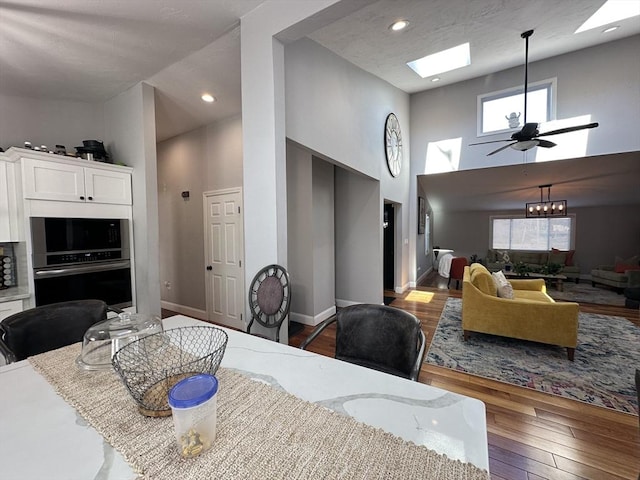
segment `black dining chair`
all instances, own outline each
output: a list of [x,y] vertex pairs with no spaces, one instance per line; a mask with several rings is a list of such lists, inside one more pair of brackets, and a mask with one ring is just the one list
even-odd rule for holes
[[328,326],[337,322],[335,358],[344,361],[412,380],[417,382],[425,351],[426,340],[418,319],[410,313],[390,306],[371,304],[358,304],[339,309],[336,315],[319,324],[299,348],[304,349]]
[[83,340],[84,334],[89,327],[98,322],[106,319],[108,310],[112,310],[102,300],[77,300],[46,305],[29,309],[6,318],[0,323],[0,352],[4,356],[7,363],[19,361],[28,357],[66,346]]
[[273,264],[262,268],[254,277],[250,285],[248,297],[251,314],[251,319],[247,327],[247,333],[251,333],[251,329],[254,321],[266,328],[275,329],[275,340],[279,343],[279,336],[282,324],[288,317],[291,303],[291,286],[288,273],[285,268],[279,265]]

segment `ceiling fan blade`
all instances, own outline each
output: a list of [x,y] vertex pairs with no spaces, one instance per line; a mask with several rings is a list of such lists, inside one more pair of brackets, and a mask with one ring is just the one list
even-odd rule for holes
[[513,135],[513,139],[525,139],[535,137],[538,130],[538,123],[526,123],[520,132]]
[[507,145],[501,147],[487,154],[487,156],[491,156],[492,155],[508,148],[512,145],[513,145],[519,142],[514,142]]
[[538,137],[543,136],[548,136],[566,133],[586,129],[595,128],[600,125],[596,122],[593,123],[577,126],[562,128],[539,134]]
[[503,139],[501,140],[487,141],[483,142],[473,143],[469,144],[469,146],[479,145],[492,143],[507,142],[514,141],[511,139]]
[[553,142],[547,140],[541,139],[538,140],[538,145],[539,147],[550,148],[555,146],[557,145]]

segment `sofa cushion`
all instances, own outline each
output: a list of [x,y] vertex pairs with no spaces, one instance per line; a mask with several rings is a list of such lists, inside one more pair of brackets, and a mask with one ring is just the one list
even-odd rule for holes
[[498,271],[493,273],[492,274],[497,290],[498,297],[510,299],[514,298],[513,288],[511,284],[506,278],[502,271]]
[[618,273],[612,270],[596,269],[591,272],[592,279],[596,278],[604,279],[616,282],[626,282],[627,278],[624,274]]
[[528,290],[514,290],[514,300],[526,300],[542,302],[547,303],[554,303],[553,299],[545,293],[540,291]]
[[514,290],[512,286],[508,281],[506,284],[502,285],[499,286],[497,290],[498,297],[508,299],[513,299],[514,297]]
[[487,256],[486,261],[489,263],[498,262],[497,251],[493,249],[489,249],[487,253]]
[[491,274],[484,268],[476,268],[470,272],[470,280],[472,284],[482,292],[488,295],[497,296],[497,289],[495,283]]
[[[574,266],[574,260],[575,250],[562,251],[558,249],[552,248],[551,253],[562,253],[566,254],[564,263],[562,263],[563,265],[568,266]],[[550,253],[549,262],[550,263],[558,263],[556,262],[552,262],[551,258],[551,254]]]
[[552,251],[549,255],[549,263],[552,264],[557,264],[562,266],[566,265],[566,262],[567,256],[566,252],[554,252]]
[[520,252],[519,258],[519,262],[527,264],[531,264],[540,265],[547,263],[547,252]]
[[614,268],[614,272],[619,273],[624,273],[628,270],[640,270],[640,265],[629,264],[621,263],[616,263]]
[[636,265],[640,264],[640,255],[636,255],[626,259],[616,256],[615,259],[614,264],[623,263],[621,264],[632,265]]

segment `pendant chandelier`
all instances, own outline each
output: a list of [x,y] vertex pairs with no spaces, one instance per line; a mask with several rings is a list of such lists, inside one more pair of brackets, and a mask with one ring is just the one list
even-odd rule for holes
[[[526,203],[526,217],[543,217],[554,216],[558,217],[563,216],[567,216],[567,200],[551,200],[550,194],[551,184],[539,186],[540,192],[540,202],[534,202]],[[547,190],[547,200],[542,199],[545,187]]]

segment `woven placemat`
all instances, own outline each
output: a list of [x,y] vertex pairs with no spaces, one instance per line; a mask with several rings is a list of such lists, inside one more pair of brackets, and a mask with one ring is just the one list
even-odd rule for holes
[[196,458],[184,459],[177,453],[172,418],[151,418],[142,416],[115,371],[83,372],[74,363],[81,350],[80,343],[29,358],[30,363],[53,387],[60,396],[69,404],[118,451],[143,479],[163,480],[216,478],[233,479],[387,479],[488,480],[488,473],[469,463],[462,463],[355,420],[243,376],[231,370],[220,368],[217,373],[220,385],[217,402],[218,430],[214,445],[210,450]]

